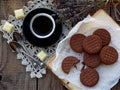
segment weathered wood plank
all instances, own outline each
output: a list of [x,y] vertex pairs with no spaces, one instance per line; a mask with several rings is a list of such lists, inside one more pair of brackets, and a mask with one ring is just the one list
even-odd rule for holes
[[[21,65],[21,61],[16,59],[16,54],[11,52],[11,51],[7,43],[6,44],[6,40],[2,38],[2,33],[0,33],[0,90],[67,90],[61,84],[55,77],[52,73],[51,71],[47,70],[47,75],[45,75],[45,77],[41,79],[31,79],[28,72],[27,74],[25,71],[25,67]],[[28,0],[0,0],[0,20],[5,19],[7,19],[9,14],[13,14],[13,10],[16,9],[20,8],[25,5],[26,5],[27,1],[30,1]],[[120,82],[115,86],[114,86],[112,90],[120,90]],[[115,15],[111,14],[113,18],[113,16]],[[110,11],[107,12],[110,13]]]
[[53,73],[51,71],[47,70],[47,76],[46,74],[44,78],[38,80],[38,90],[66,90],[66,89],[60,82],[56,77],[57,76],[53,75]]
[[[7,43],[6,44],[6,40],[2,38],[2,34],[0,34],[0,90],[36,90],[36,79],[31,79],[29,75],[30,74],[25,72],[25,67],[21,65],[21,61],[16,59],[16,54],[11,52],[11,50]],[[13,14],[13,10],[16,9],[20,8],[29,0],[1,0],[0,3],[0,20],[5,19],[7,19],[9,14]]]
[[[111,3],[110,11],[111,13],[110,14],[113,19],[120,25],[120,21],[118,22],[115,16],[115,12],[114,9],[115,11],[114,5],[116,5]],[[118,83],[118,84],[111,89],[112,90],[120,90],[120,79]],[[117,5],[119,12],[120,10],[120,2],[118,6]],[[120,15],[118,15],[118,16],[120,20]]]

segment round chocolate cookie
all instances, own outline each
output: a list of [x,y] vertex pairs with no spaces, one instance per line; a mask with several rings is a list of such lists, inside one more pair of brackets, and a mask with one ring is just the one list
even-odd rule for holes
[[108,65],[112,64],[116,62],[118,58],[118,53],[116,49],[110,46],[107,46],[103,47],[100,53],[100,57],[102,62],[103,63],[107,65]]
[[83,51],[83,40],[85,39],[85,35],[81,34],[76,34],[72,36],[70,40],[70,45],[73,51],[77,52],[78,53],[84,52]]
[[98,29],[92,34],[97,35],[102,39],[102,45],[104,46],[109,44],[111,39],[110,33],[106,30],[104,29]]
[[83,85],[90,87],[94,86],[98,83],[99,77],[99,76],[98,72],[94,69],[90,68],[85,68],[87,69],[82,70],[80,74],[80,80]]
[[73,56],[69,56],[65,58],[62,63],[62,70],[66,73],[68,74],[70,71],[70,69],[78,63],[81,61],[77,59],[77,58]]
[[83,42],[83,47],[85,51],[86,52],[90,54],[95,54],[99,52],[101,50],[102,46],[102,41],[100,37],[96,35],[91,35],[87,37],[86,37]]
[[84,56],[83,61],[84,59],[83,63],[89,67],[94,68],[95,68],[100,65],[100,60],[101,62],[99,55],[97,54],[92,54],[84,53]]

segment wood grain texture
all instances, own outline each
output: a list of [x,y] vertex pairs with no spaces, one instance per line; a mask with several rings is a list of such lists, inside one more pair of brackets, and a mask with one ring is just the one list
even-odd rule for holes
[[[115,12],[113,8],[114,8],[114,5],[111,5],[110,10],[111,10],[110,13],[111,17],[115,20],[116,20],[119,25],[120,25],[120,21],[118,22],[115,16]],[[117,82],[117,85],[112,88],[112,90],[120,90],[120,79],[118,84]],[[120,4],[119,2],[118,7],[117,5],[119,12],[120,10]],[[118,16],[120,20],[120,15],[118,15]]]
[[[60,81],[56,79],[56,78],[51,71],[47,70],[47,74],[41,79],[31,79],[28,72],[27,74],[25,71],[25,66],[23,66],[21,65],[21,61],[16,59],[16,53],[12,53],[10,49],[10,48],[6,42],[6,40],[2,38],[2,33],[0,33],[0,90],[67,90],[60,82]],[[0,20],[5,19],[7,19],[9,14],[15,14],[12,12],[16,9],[22,8],[23,5],[27,5],[25,4],[30,0],[0,0]],[[120,90],[120,82],[115,86],[114,86],[112,90]]]
[[[0,90],[36,90],[37,86],[36,87],[37,83],[36,85],[36,79],[31,79],[29,75],[29,73],[26,73],[25,68],[25,67],[21,65],[21,61],[16,59],[16,53],[12,53],[10,49],[10,48],[6,42],[6,40],[2,38],[2,33],[0,33]],[[20,8],[29,0],[0,0],[0,20],[4,19],[8,19],[7,18],[9,14],[13,14],[13,10],[19,8]]]

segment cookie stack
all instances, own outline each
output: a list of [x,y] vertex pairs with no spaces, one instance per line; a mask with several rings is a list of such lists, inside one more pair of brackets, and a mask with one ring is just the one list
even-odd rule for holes
[[[96,70],[95,68],[96,68],[102,63],[108,65],[114,64],[117,61],[118,57],[118,53],[116,49],[114,47],[110,46],[109,45],[109,44],[111,40],[111,36],[109,32],[105,29],[97,29],[92,35],[88,36],[86,36],[82,34],[74,34],[70,39],[70,46],[73,51],[77,53],[81,53],[84,52],[83,63],[86,67],[84,70],[84,67],[81,71],[80,76],[80,80],[82,84],[86,86],[91,87],[97,84],[99,80],[99,74]],[[62,70],[66,73],[68,74],[71,68],[81,61],[75,57],[71,56],[69,56],[65,58],[62,63]]]

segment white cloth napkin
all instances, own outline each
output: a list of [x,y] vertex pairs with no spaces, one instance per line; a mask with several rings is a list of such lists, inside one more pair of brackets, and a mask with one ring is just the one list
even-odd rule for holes
[[[81,21],[74,27],[72,29],[69,33],[67,37],[59,43],[56,52],[56,58],[52,64],[52,69],[55,74],[61,79],[64,79],[75,85],[83,90],[110,90],[118,81],[120,77],[120,28],[112,27],[111,26],[104,23],[104,21],[100,21],[95,19],[90,16],[89,16],[82,21]],[[92,34],[97,28],[102,28],[106,29],[110,32],[111,36],[111,41],[109,45],[112,46],[118,50],[119,56],[118,61],[114,64],[110,65],[106,65],[102,64],[98,67],[96,69],[98,72],[100,77],[99,82],[95,86],[90,88],[85,86],[81,83],[79,78],[80,78],[81,69],[83,65],[82,66],[83,57],[83,53],[78,54],[78,53],[73,52],[69,45],[69,41],[71,36],[76,33],[82,33],[86,35],[87,36]],[[80,59],[80,63],[77,64],[77,69],[73,67],[70,71],[70,73],[69,74],[65,74],[62,70],[61,68],[61,64],[64,58],[71,55],[76,57]],[[82,31],[82,27],[86,24],[91,23],[91,22],[96,24],[97,25],[86,26],[89,28],[87,28],[83,30]]]

